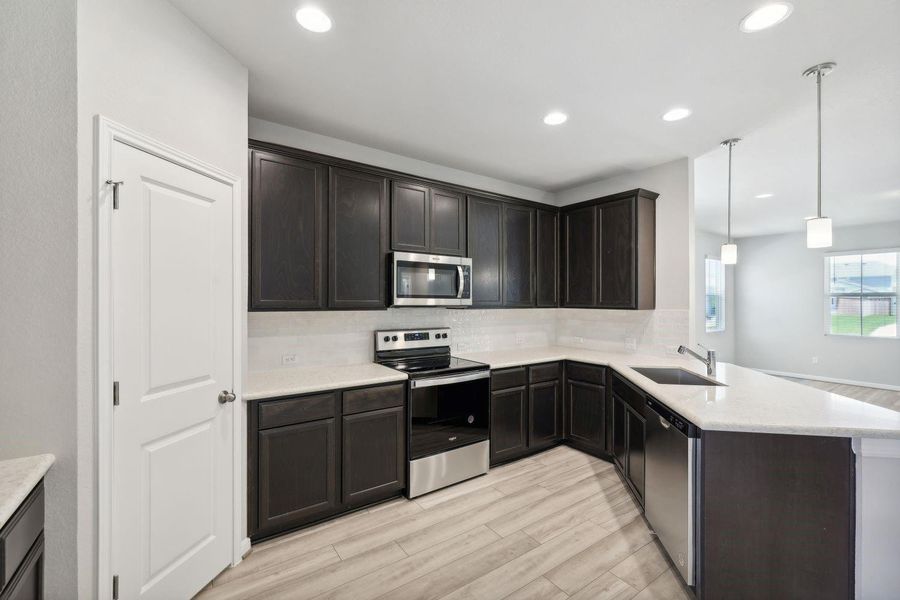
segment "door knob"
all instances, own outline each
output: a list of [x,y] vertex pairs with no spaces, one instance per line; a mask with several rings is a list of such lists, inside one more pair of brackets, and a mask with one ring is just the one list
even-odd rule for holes
[[223,404],[235,401],[237,395],[227,390],[222,390],[218,396],[218,403]]

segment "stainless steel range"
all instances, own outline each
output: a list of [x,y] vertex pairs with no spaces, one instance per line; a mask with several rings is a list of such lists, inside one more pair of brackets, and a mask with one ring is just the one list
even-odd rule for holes
[[489,467],[489,441],[490,371],[488,365],[454,357],[450,353],[452,340],[450,328],[432,328],[428,329],[375,331],[375,362],[408,373],[407,396],[408,434],[407,453],[408,463],[407,496],[411,498],[486,473]]

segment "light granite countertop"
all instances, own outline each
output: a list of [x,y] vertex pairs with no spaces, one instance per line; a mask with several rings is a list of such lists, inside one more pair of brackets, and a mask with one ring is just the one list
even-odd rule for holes
[[51,453],[5,460],[0,461],[0,530],[4,527],[9,518],[13,515],[28,495],[47,472],[56,459]]
[[659,385],[630,368],[634,366],[678,366],[705,376],[705,366],[699,361],[678,356],[660,357],[629,353],[596,351],[580,348],[552,346],[481,352],[459,353],[459,357],[489,364],[493,369],[560,360],[571,360],[611,367],[643,390],[703,429],[725,431],[739,431],[848,437],[900,439],[900,412],[884,408],[765,374],[755,370],[720,362],[715,379],[725,386]]
[[394,369],[373,363],[363,363],[350,365],[294,367],[249,373],[244,386],[243,400],[247,401],[284,396],[303,394],[327,390],[380,384],[407,380],[407,375]]

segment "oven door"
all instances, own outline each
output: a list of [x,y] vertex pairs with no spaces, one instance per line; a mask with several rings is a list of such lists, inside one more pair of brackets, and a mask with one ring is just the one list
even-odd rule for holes
[[471,259],[450,256],[395,252],[393,256],[392,281],[393,306],[448,306],[471,305]]
[[490,396],[489,383],[490,371],[484,370],[448,376],[410,380],[409,421],[409,459],[414,460],[489,439],[489,414]]

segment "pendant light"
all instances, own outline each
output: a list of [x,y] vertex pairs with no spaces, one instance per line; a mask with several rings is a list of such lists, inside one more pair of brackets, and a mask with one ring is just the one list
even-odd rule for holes
[[823,77],[830,73],[837,65],[833,62],[826,62],[809,68],[803,72],[803,76],[810,77],[815,76],[817,89],[817,217],[806,220],[807,236],[807,248],[823,248],[832,246],[832,222],[830,218],[822,216],[822,154],[821,131],[821,86]]
[[733,265],[737,263],[737,246],[731,241],[731,223],[732,169],[732,149],[740,140],[740,138],[732,138],[721,142],[721,145],[728,148],[728,182],[727,211],[727,240],[725,244],[721,245],[721,251],[720,258],[722,263],[728,265]]

